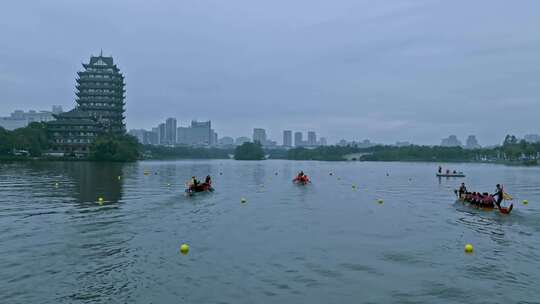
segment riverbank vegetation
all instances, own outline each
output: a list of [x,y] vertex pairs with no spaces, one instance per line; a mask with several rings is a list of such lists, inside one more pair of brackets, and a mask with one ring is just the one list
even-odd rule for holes
[[140,145],[135,137],[128,135],[103,135],[96,138],[96,139],[91,145],[89,159],[97,161],[133,162],[140,158],[140,151],[139,147]]
[[10,131],[0,127],[0,156],[4,158],[21,159],[28,157],[40,157],[49,147],[46,126],[44,123],[32,122],[26,127]]
[[239,146],[235,148],[234,159],[237,160],[261,160],[265,159],[265,154],[260,143],[258,142],[253,143],[249,142],[246,142]]
[[442,162],[491,162],[508,164],[513,165],[536,165],[540,159],[540,143],[530,143],[523,140],[518,140],[515,136],[507,135],[502,145],[490,148],[476,149],[466,149],[459,147],[425,146],[415,145],[396,147],[398,146],[379,145],[367,148],[359,148],[356,146],[327,146],[310,149],[300,147],[289,150],[285,152],[270,152],[270,157],[276,159],[304,160],[341,161],[351,157],[349,155],[356,154],[353,159],[364,161],[419,161]]

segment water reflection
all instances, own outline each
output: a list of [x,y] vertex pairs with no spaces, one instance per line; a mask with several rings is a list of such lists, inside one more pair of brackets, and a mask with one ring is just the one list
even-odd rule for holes
[[79,162],[62,162],[59,169],[74,181],[74,188],[72,193],[80,204],[97,201],[98,197],[102,197],[107,203],[117,203],[122,199],[123,177],[123,166],[126,164],[118,163],[101,163]]

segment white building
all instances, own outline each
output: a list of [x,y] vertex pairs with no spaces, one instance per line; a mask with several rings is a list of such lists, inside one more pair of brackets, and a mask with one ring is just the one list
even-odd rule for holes
[[46,122],[55,120],[52,114],[58,114],[62,112],[62,106],[53,106],[51,111],[38,111],[32,110],[25,112],[21,110],[17,110],[13,112],[7,117],[0,117],[0,126],[8,130],[12,130],[25,127],[29,124],[33,122]]
[[447,138],[442,139],[441,144],[440,146],[447,147],[458,147],[462,146],[461,140],[460,142],[455,135],[451,135]]
[[263,145],[265,144],[267,140],[266,133],[265,129],[259,128],[254,128],[253,133],[253,137],[252,135],[253,142],[258,142],[262,144]]
[[211,121],[201,122],[196,121],[192,121],[191,126],[187,127],[177,127],[177,143],[182,144],[188,145],[203,146],[211,146],[218,145],[217,134],[211,127]]

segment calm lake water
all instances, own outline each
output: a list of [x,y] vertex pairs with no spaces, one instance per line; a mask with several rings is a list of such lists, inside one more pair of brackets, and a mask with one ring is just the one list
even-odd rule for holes
[[[540,169],[476,164],[454,164],[450,166],[466,173],[466,179],[436,179],[436,163],[301,162],[279,161],[244,162],[217,161],[140,162],[126,165],[74,162],[0,163],[0,302],[5,303],[472,303],[540,303]],[[464,180],[472,190],[493,191],[496,183],[504,183],[506,191],[515,197],[515,207],[510,217],[457,205],[452,190]],[[190,197],[184,196],[184,183],[192,175],[202,176],[213,175],[216,192]],[[290,181],[301,168],[312,177],[313,185],[295,186]],[[181,255],[178,248],[184,242],[192,247],[188,255]],[[464,254],[465,243],[473,243],[474,254]],[[102,207],[97,202],[98,196],[105,198]],[[520,204],[523,199],[528,199],[529,205]]]

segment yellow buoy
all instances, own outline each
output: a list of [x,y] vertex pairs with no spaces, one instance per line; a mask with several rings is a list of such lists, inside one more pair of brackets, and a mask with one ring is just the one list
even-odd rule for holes
[[99,197],[98,200],[98,204],[102,205],[104,202],[104,201],[103,197]]
[[169,183],[166,185],[169,187],[172,185]]
[[190,247],[189,249],[189,245],[188,245],[184,243],[184,245],[183,243],[180,247],[180,251],[183,255],[187,255],[189,251]]
[[247,199],[245,198],[241,198],[241,203],[246,203],[247,201]]
[[523,203],[525,205],[529,204],[528,203],[528,200],[523,200],[522,204]]
[[474,250],[472,245],[470,244],[466,244],[464,249],[466,253],[472,253],[473,251]]
[[57,187],[58,189],[59,184],[57,181],[55,184],[56,189]]
[[356,185],[353,184],[352,187],[353,190],[356,189]]
[[385,203],[384,202],[383,199],[378,199],[378,203],[381,204]]
[[119,179],[117,180],[121,180],[121,176],[116,177]]

